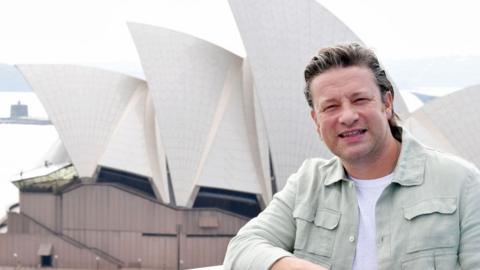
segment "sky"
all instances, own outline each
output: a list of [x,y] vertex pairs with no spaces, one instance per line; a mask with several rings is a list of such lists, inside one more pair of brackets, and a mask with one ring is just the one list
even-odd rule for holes
[[[33,63],[65,63],[90,65],[119,71],[139,77],[143,77],[138,56],[126,24],[130,21],[161,26],[188,33],[212,42],[241,56],[246,54],[227,0],[50,0],[18,0],[14,1],[0,0],[0,63],[12,64]],[[462,0],[449,1],[435,0],[406,0],[402,1],[382,0],[349,1],[345,0],[318,0],[351,28],[366,44],[374,49],[381,59],[405,59],[423,57],[452,56],[480,56],[480,38],[475,28],[480,25],[479,6],[476,1]]]
[[480,5],[479,1],[461,0],[457,1],[431,0],[424,0],[420,1],[412,0],[396,1],[386,0],[344,1],[326,0],[321,2],[343,21],[370,46],[374,48],[380,56],[390,58],[412,58],[438,56],[453,56],[480,55],[480,37],[476,34],[480,19],[478,12]]

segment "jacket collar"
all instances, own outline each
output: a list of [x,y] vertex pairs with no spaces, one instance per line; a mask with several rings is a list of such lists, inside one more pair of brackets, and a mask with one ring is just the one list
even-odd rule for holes
[[325,178],[324,184],[328,186],[329,185],[333,184],[341,180],[345,180],[348,181],[348,177],[344,169],[340,159],[336,156],[323,166],[324,169],[326,169],[325,172],[326,177]]
[[414,139],[412,135],[407,131],[403,129],[402,136],[402,146],[399,158],[396,166],[394,170],[394,180],[392,181],[404,186],[408,186],[421,185],[424,180],[424,173],[425,169],[426,155],[424,146]]
[[[423,184],[426,157],[424,147],[419,142],[415,140],[409,132],[403,129],[402,132],[402,141],[400,155],[394,170],[393,182],[397,183],[404,186],[411,186]],[[349,181],[346,173],[342,165],[340,158],[334,157],[322,167],[325,173],[325,179],[324,184],[328,186],[342,180]]]

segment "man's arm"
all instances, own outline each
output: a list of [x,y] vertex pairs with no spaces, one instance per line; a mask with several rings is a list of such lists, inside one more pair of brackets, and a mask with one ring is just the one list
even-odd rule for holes
[[245,270],[261,270],[265,269],[280,270],[284,269],[325,270],[324,268],[304,260],[293,257],[292,251],[295,239],[296,229],[296,225],[293,216],[297,186],[298,175],[294,174],[289,179],[284,189],[275,195],[272,201],[263,212],[246,224],[231,241],[228,247],[224,263],[224,269]]
[[480,173],[476,169],[470,176],[466,183],[462,192],[462,198],[460,202],[460,235],[459,258],[459,262],[461,266],[461,269],[467,270],[472,269],[477,269],[480,265],[480,188]]
[[327,269],[315,264],[305,260],[294,257],[283,257],[276,262],[272,265],[271,270],[327,270]]
[[290,251],[293,249],[296,227],[293,217],[293,211],[295,202],[296,182],[295,175],[291,175],[284,189],[277,193],[266,209],[253,219],[246,224],[230,242],[225,258],[224,265],[225,269],[239,269],[243,270],[254,269],[269,269],[271,265],[282,257],[293,256]]

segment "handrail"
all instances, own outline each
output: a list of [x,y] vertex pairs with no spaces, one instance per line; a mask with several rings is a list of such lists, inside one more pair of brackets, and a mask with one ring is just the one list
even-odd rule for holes
[[122,267],[126,264],[123,261],[97,248],[88,246],[85,244],[69,236],[51,229],[33,218],[23,213],[17,213],[20,215],[25,217],[41,227],[46,230],[53,235],[60,238],[65,241],[79,248],[88,249],[88,250],[104,260],[116,265],[118,269]]

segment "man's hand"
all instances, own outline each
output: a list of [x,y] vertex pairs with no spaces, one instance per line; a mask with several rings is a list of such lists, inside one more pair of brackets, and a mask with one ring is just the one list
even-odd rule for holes
[[294,257],[283,257],[274,263],[270,269],[271,270],[298,270],[326,270],[328,269],[323,267],[302,259]]

